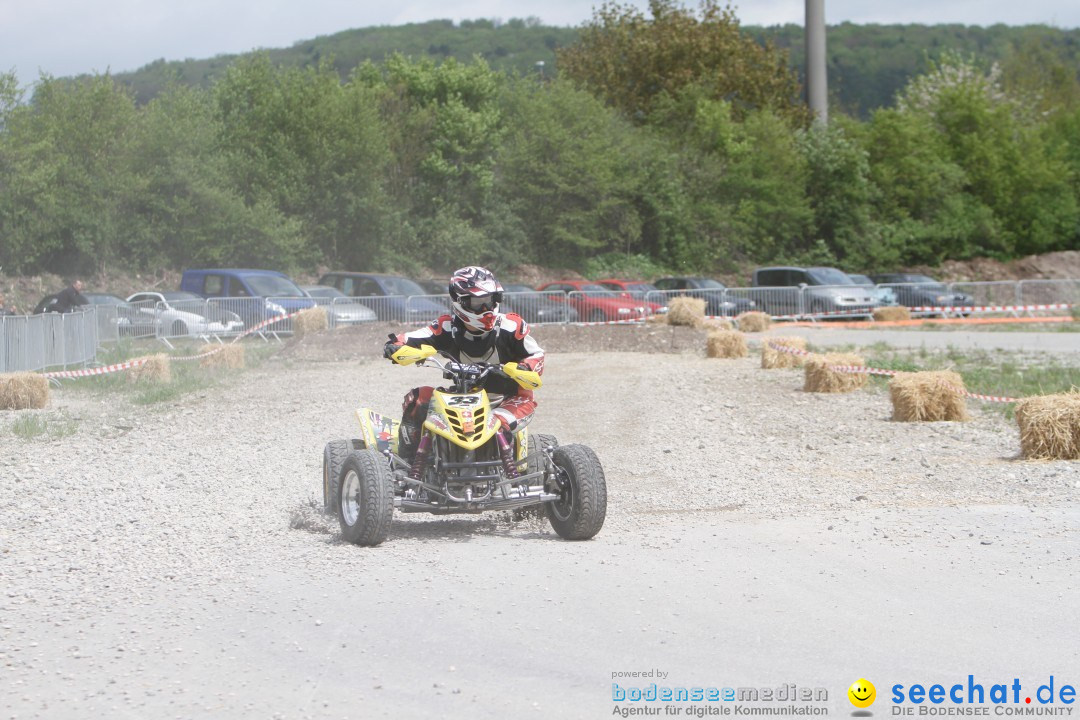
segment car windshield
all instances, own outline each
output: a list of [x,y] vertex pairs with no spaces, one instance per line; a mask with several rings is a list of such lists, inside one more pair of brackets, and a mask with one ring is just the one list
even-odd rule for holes
[[848,274],[849,278],[857,285],[872,285],[874,284],[869,277],[864,275],[858,274]]
[[654,285],[647,283],[631,283],[626,286],[629,291],[636,292],[647,292],[656,291],[657,289]]
[[841,271],[834,268],[820,268],[810,268],[807,272],[815,284],[824,285],[853,285],[855,284],[850,277]]
[[722,283],[713,279],[709,278],[700,278],[700,284],[701,288],[710,289],[726,289],[726,286]]
[[290,280],[286,278],[272,275],[248,275],[243,277],[258,296],[267,297],[304,297],[303,292]]
[[193,293],[181,291],[169,291],[162,294],[165,300],[172,302],[195,300],[201,300],[201,297]]
[[406,278],[396,277],[388,277],[381,279],[386,290],[389,295],[414,296],[425,295],[429,294],[415,282]]
[[302,289],[306,291],[311,296],[317,298],[335,298],[346,297],[344,294],[335,288],[324,286],[304,286]]
[[585,284],[581,286],[582,292],[588,296],[593,297],[612,297],[616,294],[611,291],[598,284]]
[[942,286],[942,283],[926,275],[918,274],[912,274],[903,276],[903,281],[908,283],[931,284],[937,286]]
[[91,304],[100,305],[126,305],[127,303],[122,299],[116,296],[104,294],[84,294]]

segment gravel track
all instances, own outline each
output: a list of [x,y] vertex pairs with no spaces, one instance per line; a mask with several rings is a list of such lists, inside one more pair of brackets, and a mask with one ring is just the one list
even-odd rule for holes
[[[1016,426],[993,413],[966,424],[889,422],[889,400],[879,389],[829,397],[801,392],[801,371],[761,371],[756,358],[720,362],[685,353],[551,353],[534,429],[594,447],[604,465],[609,489],[608,522],[591,543],[561,542],[545,523],[494,516],[439,518],[396,515],[388,543],[368,550],[339,542],[336,521],[321,514],[320,461],[324,442],[355,435],[353,409],[361,404],[394,412],[408,387],[438,381],[435,370],[394,367],[377,358],[364,346],[300,344],[222,386],[156,410],[66,390],[54,395],[54,406],[82,419],[79,433],[59,441],[20,441],[0,424],[0,717],[607,717],[611,671],[660,666],[686,684],[801,682],[841,689],[861,674],[933,669],[1063,673],[1079,664],[1080,462],[1019,462]],[[691,346],[669,331],[667,349]]]

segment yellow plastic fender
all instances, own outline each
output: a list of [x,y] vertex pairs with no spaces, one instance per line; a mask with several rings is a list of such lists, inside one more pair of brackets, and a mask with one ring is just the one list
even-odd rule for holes
[[432,346],[425,344],[418,348],[407,345],[403,345],[399,348],[391,355],[391,359],[399,365],[411,365],[424,360],[437,354],[438,351]]
[[505,364],[502,368],[504,373],[516,382],[522,387],[528,389],[539,389],[542,385],[542,381],[541,376],[537,372],[530,370],[523,370],[519,368],[517,363],[511,362]]

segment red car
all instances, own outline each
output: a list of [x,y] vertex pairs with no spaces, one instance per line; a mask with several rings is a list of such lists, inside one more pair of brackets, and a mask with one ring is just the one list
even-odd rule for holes
[[560,291],[568,294],[567,302],[576,309],[581,319],[586,321],[595,322],[618,320],[636,320],[653,312],[644,302],[620,296],[614,292],[598,284],[587,281],[564,280],[543,285],[537,289],[541,291]]
[[663,298],[664,294],[658,290],[656,286],[646,282],[637,280],[629,280],[609,278],[596,281],[601,285],[615,292],[620,296],[643,302],[654,313],[667,313],[667,307],[665,302],[654,302],[646,300],[648,293],[656,292],[655,298]]

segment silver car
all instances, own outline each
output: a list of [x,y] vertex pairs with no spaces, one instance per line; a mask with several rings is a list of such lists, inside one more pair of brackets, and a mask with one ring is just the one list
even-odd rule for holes
[[164,292],[138,292],[127,298],[127,302],[136,307],[141,315],[151,319],[164,337],[200,336],[237,333],[243,330],[244,324],[241,318],[236,313],[218,308],[213,304],[193,293],[182,291],[168,291]]
[[316,300],[320,305],[327,308],[332,325],[337,326],[374,322],[378,319],[375,311],[360,302],[355,298],[350,297],[333,287],[322,285],[305,285],[300,288],[310,297]]

